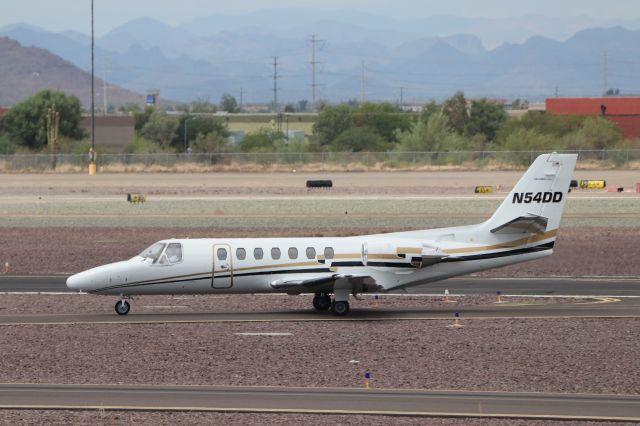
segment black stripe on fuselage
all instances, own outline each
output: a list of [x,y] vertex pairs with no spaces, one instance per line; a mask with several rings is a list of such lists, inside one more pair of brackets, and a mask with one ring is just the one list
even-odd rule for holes
[[504,257],[530,253],[548,250],[553,249],[554,245],[554,241],[536,246],[506,251],[474,255],[444,258],[441,262],[454,262],[467,261],[488,259]]

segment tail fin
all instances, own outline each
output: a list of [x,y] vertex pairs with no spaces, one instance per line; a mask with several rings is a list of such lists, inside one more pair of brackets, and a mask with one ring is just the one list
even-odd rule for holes
[[492,233],[505,234],[542,234],[558,229],[570,185],[571,178],[577,161],[577,154],[564,154],[552,153],[540,155],[532,164],[494,214],[485,224]]

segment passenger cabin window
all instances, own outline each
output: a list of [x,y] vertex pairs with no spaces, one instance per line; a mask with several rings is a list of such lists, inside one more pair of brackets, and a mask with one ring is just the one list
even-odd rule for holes
[[236,251],[236,256],[238,260],[244,260],[246,257],[246,250],[243,248],[238,248]]
[[334,249],[331,247],[325,247],[324,250],[324,257],[327,259],[333,259],[334,257]]
[[316,255],[316,251],[314,247],[307,247],[306,250],[306,255],[308,259],[315,259]]
[[281,252],[279,248],[275,247],[271,249],[271,255],[272,259],[276,260],[280,259],[281,255]]
[[181,262],[183,257],[182,250],[182,245],[179,243],[169,243],[166,248],[164,252],[160,257],[158,263],[164,265],[175,264]]
[[262,260],[263,258],[263,250],[260,248],[255,248],[254,251],[254,259],[258,260]]
[[218,248],[217,251],[217,256],[218,260],[226,260],[227,258],[227,250],[224,248]]
[[290,247],[288,250],[288,255],[290,259],[297,259],[298,257],[298,252],[297,248],[293,247]]

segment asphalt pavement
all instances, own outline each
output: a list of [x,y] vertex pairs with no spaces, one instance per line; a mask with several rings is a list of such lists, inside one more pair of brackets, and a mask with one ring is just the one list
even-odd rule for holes
[[[556,296],[560,295],[579,296],[640,296],[640,277],[626,278],[602,277],[574,278],[485,278],[464,277],[450,279],[408,289],[410,293],[421,294],[444,293],[446,288],[452,294],[494,294],[498,291],[505,295],[543,295]],[[20,276],[2,275],[0,279],[0,292],[71,292],[65,285],[67,275],[34,276]]]
[[108,385],[72,385],[4,384],[0,386],[0,407],[20,409],[87,409],[122,410],[215,411],[314,413],[365,414],[425,416],[488,417],[640,421],[640,395],[605,395],[446,391],[419,390],[302,388],[266,387]]

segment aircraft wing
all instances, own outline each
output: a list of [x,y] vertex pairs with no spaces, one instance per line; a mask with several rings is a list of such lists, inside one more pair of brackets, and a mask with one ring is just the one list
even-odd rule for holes
[[314,292],[333,292],[335,282],[342,279],[347,280],[352,287],[354,292],[366,292],[383,290],[383,287],[376,283],[375,279],[371,276],[365,275],[337,274],[332,275],[307,279],[297,280],[277,280],[270,283],[271,287],[278,290],[282,290],[291,294],[296,294]]

